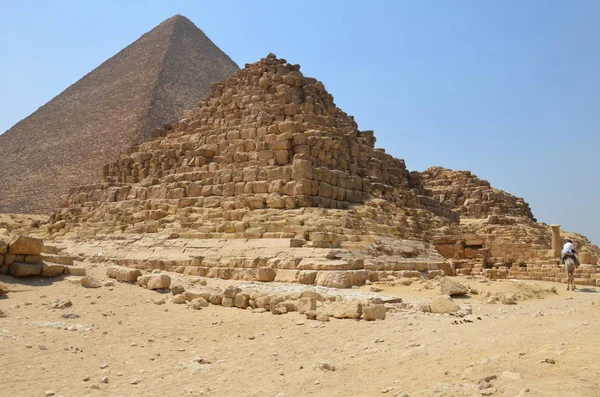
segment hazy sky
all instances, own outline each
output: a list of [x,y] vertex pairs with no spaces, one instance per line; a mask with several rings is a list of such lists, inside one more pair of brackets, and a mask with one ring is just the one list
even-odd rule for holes
[[378,145],[397,157],[405,159],[409,170],[423,170],[433,165],[470,170],[500,188],[528,200],[538,221],[562,224],[564,229],[583,233],[600,246],[600,132],[600,1],[524,1],[347,1],[104,1],[100,2],[46,0],[40,1],[0,2],[0,132],[5,131],[154,26],[176,13],[187,16],[241,67],[272,52],[302,66],[303,74],[321,79],[339,107],[355,117],[361,129],[374,129]]

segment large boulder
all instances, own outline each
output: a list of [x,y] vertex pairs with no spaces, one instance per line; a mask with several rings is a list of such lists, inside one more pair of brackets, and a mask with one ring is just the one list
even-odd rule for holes
[[383,304],[370,304],[362,306],[362,313],[363,319],[368,321],[379,320],[385,320],[387,310]]
[[152,290],[169,288],[171,283],[171,277],[165,274],[155,274],[150,277],[147,282],[146,285],[148,289]]
[[19,235],[15,235],[9,243],[9,247],[8,252],[15,255],[40,255],[43,250],[43,241],[40,239],[27,236]]
[[357,319],[361,317],[362,311],[362,307],[361,303],[357,301],[344,300],[332,302],[330,305],[326,306],[326,310],[327,314],[333,317],[340,319],[344,318]]
[[109,267],[106,273],[108,277],[114,278],[121,282],[136,282],[138,278],[142,275],[141,271],[139,269],[135,269],[122,267]]
[[430,305],[431,312],[440,314],[449,313],[454,313],[461,309],[453,300],[446,296],[440,296],[435,298],[434,298]]
[[441,293],[444,295],[454,296],[467,294],[468,290],[467,287],[460,283],[450,279],[446,277],[443,277],[440,283]]
[[9,273],[14,277],[18,277],[37,276],[41,274],[42,268],[42,264],[30,264],[19,262],[15,262],[10,265],[9,269]]

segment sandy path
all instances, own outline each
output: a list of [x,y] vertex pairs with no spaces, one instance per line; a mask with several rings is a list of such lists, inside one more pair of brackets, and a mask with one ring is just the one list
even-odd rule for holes
[[[486,291],[519,290],[519,285],[508,281],[477,285],[481,296],[457,302],[473,306],[472,323],[454,324],[456,317],[409,312],[390,313],[385,321],[374,322],[339,320],[322,323],[307,320],[297,312],[280,316],[253,313],[249,310],[211,306],[198,311],[174,304],[157,305],[151,302],[160,294],[136,286],[117,283],[113,288],[87,289],[64,281],[28,280],[24,283],[2,276],[0,280],[11,284],[12,292],[0,304],[7,317],[0,319],[0,354],[4,375],[0,380],[1,396],[44,396],[46,391],[55,391],[57,396],[198,396],[471,396],[489,395],[504,396],[599,396],[600,312],[600,294],[594,289],[569,294],[558,284],[559,293],[525,301],[513,306],[484,304],[482,294]],[[436,295],[437,291],[412,286],[383,286],[384,291],[419,301]],[[74,305],[66,309],[50,309],[47,304],[60,297],[68,297]],[[491,387],[480,391],[475,386],[480,379],[495,375]],[[319,359],[335,365],[335,372],[312,368]],[[68,319],[60,317],[65,312],[77,313],[80,318]],[[90,330],[64,330],[77,324]],[[100,279],[102,271],[97,267],[91,271]],[[197,356],[211,364],[201,364],[193,361]],[[540,363],[547,358],[555,360],[555,364]],[[548,287],[550,283],[529,283]],[[105,375],[109,383],[100,383]]]

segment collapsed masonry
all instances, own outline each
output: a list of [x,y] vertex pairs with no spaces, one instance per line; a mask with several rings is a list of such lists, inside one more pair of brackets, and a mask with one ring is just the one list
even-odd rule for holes
[[[455,171],[437,167],[433,167],[421,173],[411,173],[411,183],[421,188],[424,194],[450,206],[461,215],[460,225],[443,230],[434,237],[433,242],[440,253],[451,262],[458,274],[484,274],[492,278],[544,279],[550,281],[560,281],[565,278],[564,271],[556,262],[562,246],[562,239],[572,238],[578,248],[581,262],[587,266],[577,269],[576,275],[580,284],[596,285],[600,272],[596,266],[600,253],[600,249],[583,236],[558,230],[552,231],[551,227],[542,223],[537,223],[527,203],[523,200],[501,190],[493,188],[488,181],[482,180],[468,171]],[[557,235],[553,243],[553,233]]]

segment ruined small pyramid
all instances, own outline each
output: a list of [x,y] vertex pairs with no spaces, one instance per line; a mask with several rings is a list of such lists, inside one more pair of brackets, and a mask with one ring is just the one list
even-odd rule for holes
[[177,15],[166,20],[89,73],[29,116],[0,136],[0,212],[17,213],[39,213],[48,212],[58,206],[59,197],[72,186],[92,183],[100,179],[103,164],[115,158],[124,148],[148,138],[154,129],[162,127],[163,123],[175,121],[184,109],[191,108],[208,95],[210,83],[225,79],[238,69],[237,65],[186,17]]
[[[497,189],[467,171],[459,172],[436,167],[422,173],[408,171],[405,162],[376,147],[373,131],[360,131],[354,119],[337,107],[322,82],[300,73],[300,67],[271,55],[243,68],[221,83],[212,84],[209,97],[140,144],[130,147],[103,168],[102,181],[72,189],[61,197],[61,208],[51,215],[46,231],[54,241],[77,241],[78,246],[88,243],[88,253],[98,249],[97,240],[101,240],[105,259],[128,266],[175,271],[198,276],[257,281],[295,282],[341,288],[391,277],[434,277],[444,274],[484,274],[491,278],[516,278],[539,277],[541,267],[553,258],[550,227],[536,223],[526,201]],[[600,249],[582,241],[589,263],[596,264]],[[543,277],[557,277],[556,268]],[[131,254],[133,246],[140,254]],[[519,265],[528,261],[530,268]]]
[[[337,107],[321,81],[302,75],[300,67],[271,55],[240,70],[223,82],[213,84],[210,96],[193,109],[184,112],[178,122],[164,127],[156,137],[130,148],[116,160],[104,166],[102,182],[73,189],[61,199],[62,210],[53,215],[59,233],[74,233],[76,229],[91,233],[170,231],[198,233],[207,238],[253,238],[280,237],[321,238],[307,235],[327,229],[315,224],[315,228],[273,227],[254,227],[253,215],[244,210],[271,210],[265,221],[281,216],[296,216],[284,211],[305,208],[322,208],[342,210],[377,199],[398,207],[399,211],[389,208],[381,213],[387,220],[378,220],[369,225],[375,215],[366,217],[354,213],[356,233],[365,235],[387,223],[390,230],[379,232],[392,236],[414,237],[442,222],[458,222],[458,216],[450,207],[410,190],[409,175],[404,160],[395,158],[375,147],[374,131],[359,131],[355,120]],[[341,230],[332,230],[336,240],[348,239]],[[71,224],[67,231],[62,229],[63,220]],[[331,214],[335,216],[352,216],[345,214]],[[245,211],[232,215],[237,209]]]

